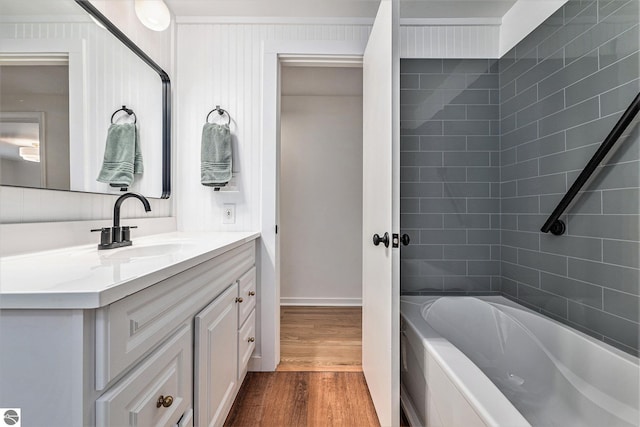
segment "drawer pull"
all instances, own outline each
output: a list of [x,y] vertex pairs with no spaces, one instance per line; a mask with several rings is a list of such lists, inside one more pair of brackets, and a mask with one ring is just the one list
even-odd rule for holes
[[158,399],[157,402],[157,408],[163,407],[167,408],[171,406],[174,400],[172,396],[166,396],[166,397],[161,395]]
[[255,341],[255,338],[254,337],[250,337],[249,339],[248,337],[248,342],[250,342],[250,343]]
[[241,303],[243,302],[243,298],[241,297],[236,297],[235,301],[237,302],[235,303]]
[[255,294],[255,291],[249,291],[248,294],[250,296],[255,296],[256,292]]

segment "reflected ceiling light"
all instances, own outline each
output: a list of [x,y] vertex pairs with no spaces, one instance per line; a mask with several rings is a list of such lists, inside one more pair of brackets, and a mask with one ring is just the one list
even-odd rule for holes
[[138,19],[148,28],[155,31],[164,31],[169,27],[171,18],[169,10],[163,0],[134,0],[135,10]]
[[20,147],[19,150],[19,154],[21,158],[27,161],[34,162],[40,162],[40,156],[39,147],[35,146],[29,146],[27,147]]

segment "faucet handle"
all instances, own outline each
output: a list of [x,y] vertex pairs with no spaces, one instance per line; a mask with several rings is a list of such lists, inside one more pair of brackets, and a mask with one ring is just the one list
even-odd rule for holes
[[130,241],[130,229],[137,228],[139,227],[137,226],[122,226],[122,241]]
[[110,230],[109,226],[104,228],[96,229],[91,229],[91,232],[101,232],[100,245],[109,245],[111,242],[111,237]]

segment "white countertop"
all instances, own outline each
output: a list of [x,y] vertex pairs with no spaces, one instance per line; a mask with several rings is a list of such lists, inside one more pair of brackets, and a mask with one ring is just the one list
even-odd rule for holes
[[259,237],[259,232],[218,232],[196,233],[173,232],[145,237],[133,238],[133,246],[107,250],[98,250],[95,244],[0,258],[0,309],[91,309],[105,306],[243,244]]

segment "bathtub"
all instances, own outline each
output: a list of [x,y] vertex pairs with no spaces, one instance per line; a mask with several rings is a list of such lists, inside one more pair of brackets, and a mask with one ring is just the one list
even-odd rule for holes
[[640,372],[638,359],[553,320],[538,314],[503,297],[446,297],[402,296],[401,303],[401,403],[411,425],[444,427],[499,426],[511,427],[522,426],[585,426],[604,427],[640,425],[639,400]]

